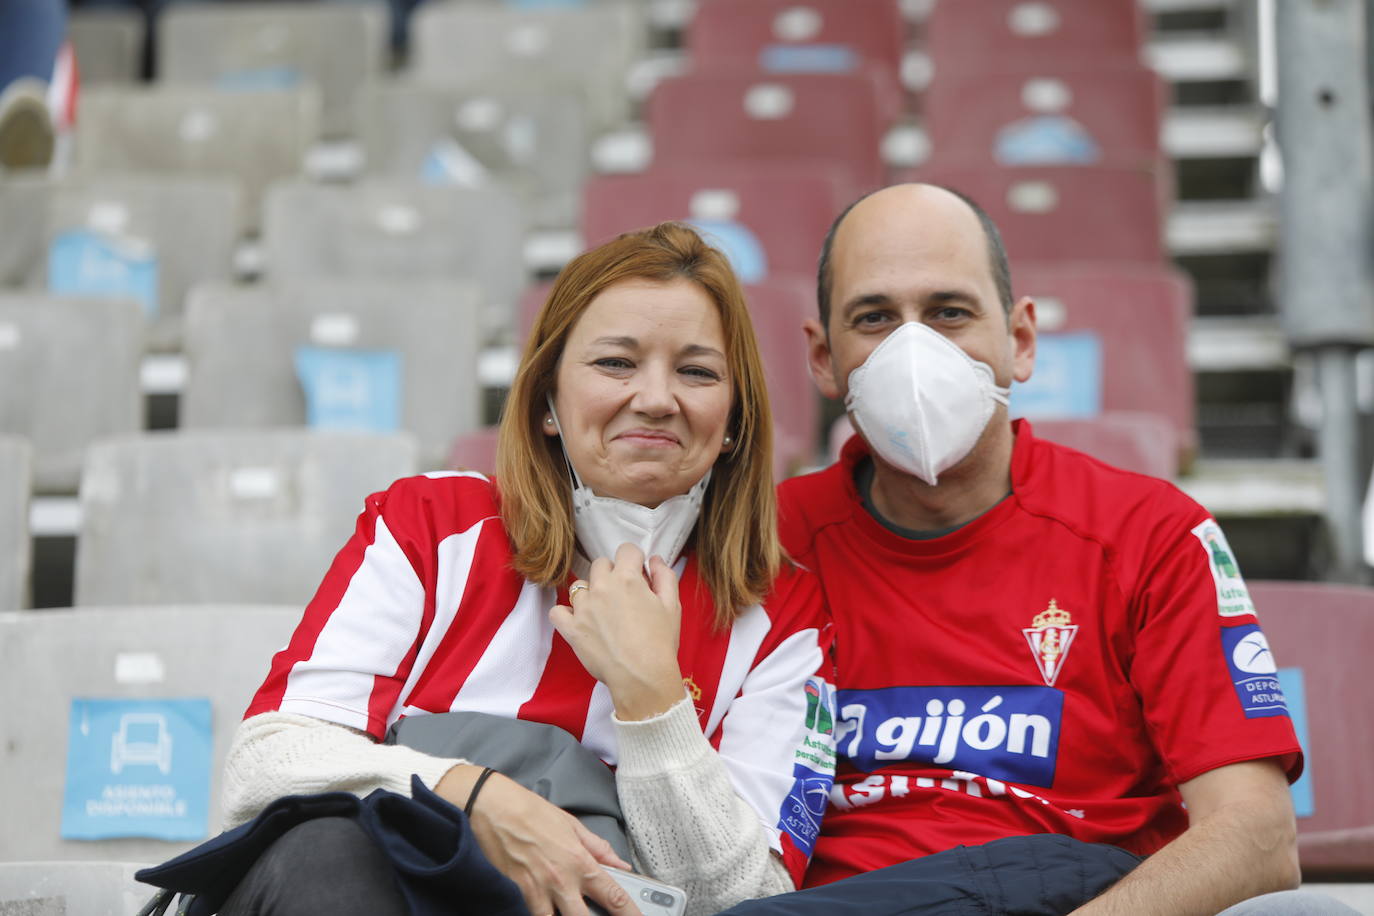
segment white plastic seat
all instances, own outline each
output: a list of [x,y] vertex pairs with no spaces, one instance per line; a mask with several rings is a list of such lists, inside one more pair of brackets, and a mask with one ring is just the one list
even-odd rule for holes
[[298,430],[157,432],[101,442],[89,450],[80,488],[82,521],[78,534],[74,592],[76,605],[251,602],[305,604],[351,532],[366,495],[386,488],[393,480],[415,473],[417,446],[412,436]]
[[139,305],[131,300],[70,298],[18,293],[0,295],[0,434],[23,436],[32,443],[34,454],[34,489],[43,493],[75,493],[86,447],[96,438],[133,433],[143,426],[143,404],[139,380],[144,324]]
[[307,82],[321,90],[321,128],[326,137],[352,134],[354,92],[384,70],[387,35],[387,6],[377,2],[317,3],[272,1],[274,2],[173,4],[158,17],[157,78],[164,83],[206,83],[228,90],[294,87]]
[[442,469],[455,437],[481,426],[481,390],[477,377],[477,336],[471,332],[481,317],[481,295],[471,284],[395,282],[322,282],[293,284],[285,289],[208,285],[192,291],[186,338],[188,374],[180,405],[182,428],[304,426],[307,421],[307,399],[292,362],[297,348],[307,346],[343,351],[392,351],[400,356],[400,427],[419,438],[421,468]]
[[590,140],[582,95],[570,89],[532,92],[497,88],[489,92],[450,86],[387,82],[363,87],[358,94],[358,134],[363,150],[366,174],[472,187],[498,182],[518,190],[527,202],[532,222],[540,227],[569,228],[576,224],[579,194],[590,171]]
[[308,85],[292,89],[229,92],[202,86],[181,85],[152,88],[97,87],[83,93],[75,140],[75,166],[81,172],[150,172],[164,175],[226,176],[241,182],[247,205],[241,214],[246,229],[256,229],[259,203],[268,183],[301,173],[306,152],[319,136],[320,99],[318,90]]
[[493,4],[470,4],[459,2],[430,2],[419,7],[411,19],[411,72],[422,80],[449,83],[466,89],[502,86],[536,91],[575,89],[584,93],[594,128],[604,131],[622,125],[631,115],[625,77],[631,64],[643,54],[647,38],[640,2],[605,2],[576,7],[522,9]]
[[138,81],[142,67],[145,26],[143,14],[135,8],[78,8],[68,13],[67,34],[76,55],[82,86],[104,84],[127,85]]
[[0,610],[16,610],[27,606],[32,553],[29,529],[29,508],[32,483],[32,447],[26,439],[0,435]]
[[66,237],[78,235],[81,245],[94,244],[117,264],[114,294],[128,295],[119,288],[130,283],[127,271],[148,270],[152,275],[148,295],[139,294],[149,323],[146,343],[150,349],[162,351],[179,348],[184,299],[192,283],[231,278],[244,204],[241,189],[228,177],[102,175],[66,179],[50,189],[45,222],[45,254],[34,266],[38,274],[30,281],[58,293],[104,296],[107,279],[102,273],[113,265],[91,266],[85,253],[71,255],[78,264],[55,267],[53,246]]
[[23,172],[0,173],[0,225],[5,228],[0,234],[0,287],[16,287],[28,285],[38,266],[43,262],[46,227],[45,215],[51,194],[56,182],[39,170],[28,170]]
[[351,186],[329,186],[290,181],[274,186],[266,199],[263,237],[267,278],[278,286],[304,279],[474,281],[481,287],[488,308],[482,327],[495,336],[509,325],[526,278],[523,249],[526,218],[517,194],[503,187],[473,188],[438,187],[415,181],[367,180]]
[[[285,645],[302,612],[299,607],[169,605],[165,607],[84,608],[0,613],[0,695],[24,701],[6,703],[0,714],[0,769],[12,783],[0,824],[0,860],[31,862],[17,871],[42,878],[33,861],[89,861],[158,863],[195,844],[139,838],[72,840],[60,837],[72,699],[210,699],[212,743],[207,839],[222,828],[218,810],[220,771],[234,729],[268,669],[272,654]],[[137,909],[90,909],[94,902],[78,893],[80,886],[75,882],[53,887],[71,893],[67,914],[135,913]],[[15,898],[13,874],[0,865],[0,912],[17,912],[4,902]],[[106,890],[124,883],[117,869],[96,879]],[[95,898],[111,906],[128,900],[116,895]],[[149,887],[137,902],[145,902],[154,891]]]

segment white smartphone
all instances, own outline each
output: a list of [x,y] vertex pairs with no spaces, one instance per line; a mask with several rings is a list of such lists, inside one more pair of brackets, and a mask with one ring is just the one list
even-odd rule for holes
[[[602,867],[630,896],[644,916],[681,916],[685,910],[686,894],[680,889],[641,875],[603,865]],[[605,914],[606,910],[589,900],[589,909],[595,914]]]

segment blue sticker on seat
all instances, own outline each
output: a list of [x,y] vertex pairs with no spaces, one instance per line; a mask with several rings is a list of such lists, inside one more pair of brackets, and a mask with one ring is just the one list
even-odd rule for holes
[[86,229],[75,229],[58,234],[51,243],[48,254],[48,289],[53,294],[130,298],[138,301],[149,319],[156,318],[159,309],[158,288],[158,260],[155,248],[150,243],[139,240],[118,238]]
[[993,779],[1027,785],[1052,786],[1062,722],[1063,691],[1045,686],[1010,685],[990,687],[960,686],[936,687],[918,686],[838,691],[839,721],[836,732],[838,752],[860,771],[869,772],[897,763],[912,762],[974,773]]
[[1012,416],[1033,419],[1090,419],[1100,415],[1102,408],[1102,348],[1098,334],[1088,331],[1042,334],[1037,337],[1034,373],[1029,382],[1012,384],[1009,407]]
[[1288,715],[1288,707],[1277,676],[1277,669],[1268,643],[1258,624],[1244,624],[1237,626],[1221,627],[1220,632],[1223,653],[1244,714],[1248,718]]
[[688,219],[687,223],[695,228],[704,238],[707,243],[724,253],[741,283],[749,284],[763,281],[768,275],[768,263],[764,249],[756,234],[746,226],[735,221],[707,219]]
[[1101,148],[1084,127],[1073,119],[1062,115],[1038,115],[1008,124],[999,130],[995,140],[994,157],[999,164],[1009,166],[1055,165],[1087,165],[1097,163],[1101,158]]
[[210,701],[206,698],[145,700],[76,698],[71,701],[66,778],[61,828],[62,838],[92,840],[119,837],[148,837],[171,841],[199,840],[207,836],[212,749]]
[[370,351],[302,346],[295,350],[296,373],[305,393],[308,425],[316,429],[389,432],[400,428],[401,411],[402,365],[401,355],[393,351]]
[[817,43],[813,44],[777,44],[764,47],[759,51],[759,66],[762,71],[770,73],[851,73],[858,68],[859,58],[854,49],[846,45]]
[[1304,678],[1301,668],[1280,668],[1276,673],[1300,746],[1306,751],[1302,776],[1290,786],[1296,817],[1311,817],[1314,812],[1314,801],[1312,783],[1312,756],[1309,746]]
[[287,66],[248,68],[229,71],[220,74],[216,82],[219,89],[226,91],[255,91],[292,89],[304,82],[301,72],[295,68]]

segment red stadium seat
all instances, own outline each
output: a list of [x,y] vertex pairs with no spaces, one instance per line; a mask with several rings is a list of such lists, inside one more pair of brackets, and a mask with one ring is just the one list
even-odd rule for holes
[[774,420],[776,468],[781,476],[812,463],[817,451],[820,417],[819,394],[813,384],[808,366],[805,337],[801,329],[804,320],[815,316],[815,293],[809,278],[794,275],[774,277],[762,283],[746,286],[745,291],[764,367]]
[[476,471],[492,476],[495,472],[495,462],[498,427],[488,427],[459,435],[454,441],[448,462],[448,467],[453,470],[466,471]]
[[519,345],[523,348],[539,312],[545,303],[553,285],[552,280],[527,287],[522,293],[519,300],[517,314],[517,328]]
[[1145,33],[1144,17],[1134,0],[950,0],[937,3],[926,24],[927,46],[938,78],[941,69],[955,65],[975,67],[989,65],[1004,67],[1036,66],[1051,60],[1059,62],[1117,62],[1137,59]]
[[790,164],[831,165],[845,169],[850,194],[875,188],[885,183],[880,144],[891,119],[884,116],[878,87],[870,74],[759,74],[727,72],[691,74],[662,80],[656,87],[648,102],[648,121],[654,149],[654,168],[686,163],[691,165],[749,162],[770,166]]
[[1300,667],[1303,679],[1308,737],[1304,748],[1313,797],[1312,815],[1298,818],[1298,846],[1304,877],[1374,878],[1374,782],[1369,777],[1370,760],[1374,760],[1374,721],[1368,712],[1374,705],[1374,681],[1368,670],[1368,654],[1374,643],[1374,589],[1306,582],[1253,581],[1248,587],[1279,668]]
[[898,181],[928,181],[961,191],[981,205],[998,225],[1009,254],[1014,260],[1101,260],[1159,264],[1165,260],[1163,196],[1158,175],[1149,169],[1111,166],[1077,166],[1005,168],[933,164],[898,175]]
[[701,4],[688,28],[686,42],[693,65],[703,71],[744,70],[765,73],[800,72],[858,72],[864,69],[875,74],[882,88],[885,111],[894,118],[904,107],[900,75],[904,46],[905,23],[896,0],[708,0]]
[[[1166,418],[1150,413],[1115,412],[1090,420],[1037,420],[1032,423],[1034,436],[1072,448],[1119,468],[1166,479],[1174,477],[1178,468],[1178,435]],[[837,460],[844,444],[855,432],[846,413],[840,416],[831,427],[828,444],[830,462]]]
[[1118,468],[1170,480],[1176,475],[1179,465],[1179,433],[1167,418],[1155,413],[1118,411],[1104,413],[1097,418],[1084,420],[1071,419],[1037,420],[1033,422],[1033,431],[1036,436],[1077,450]]
[[934,162],[1015,166],[1046,164],[1093,164],[1152,165],[1161,156],[1160,130],[1165,88],[1158,74],[1144,66],[1118,63],[1100,67],[1067,67],[1049,60],[1025,72],[954,66],[940,70],[923,97],[923,111]]
[[[1196,445],[1195,398],[1192,372],[1187,362],[1186,337],[1192,314],[1192,289],[1185,275],[1165,266],[1077,263],[1017,263],[1013,265],[1012,280],[1017,296],[1030,296],[1037,302],[1037,320],[1040,333],[1088,331],[1097,335],[1102,348],[1101,405],[1104,412],[1145,412],[1163,416],[1173,428],[1171,440],[1189,451]],[[1173,466],[1161,476],[1169,476],[1177,466]]]
[[827,166],[801,165],[684,163],[667,167],[655,167],[645,174],[595,177],[584,186],[582,233],[586,245],[598,244],[619,233],[669,219],[724,220],[740,223],[755,234],[765,250],[769,273],[813,274],[820,247],[831,221],[850,200],[849,189],[842,170]]

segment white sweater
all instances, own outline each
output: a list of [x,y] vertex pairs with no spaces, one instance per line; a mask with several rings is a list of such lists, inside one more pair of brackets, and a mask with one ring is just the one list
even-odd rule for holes
[[[614,719],[619,751],[616,785],[637,867],[648,875],[686,891],[688,916],[713,914],[740,901],[794,890],[793,882],[781,860],[770,851],[768,835],[753,809],[735,792],[722,761],[702,733],[692,703],[686,698],[664,713],[648,720],[629,722]],[[248,821],[272,801],[284,795],[344,791],[362,796],[379,787],[408,796],[413,773],[432,789],[450,768],[468,761],[435,757],[403,746],[378,744],[368,735],[311,717],[273,711],[254,716],[239,725],[226,761],[222,803],[227,828]]]

